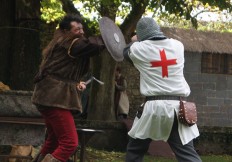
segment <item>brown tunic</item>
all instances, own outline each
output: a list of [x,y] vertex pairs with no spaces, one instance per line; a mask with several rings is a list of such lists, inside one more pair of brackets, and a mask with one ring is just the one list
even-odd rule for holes
[[40,67],[40,74],[42,79],[35,84],[35,88],[32,97],[32,102],[36,105],[41,105],[47,107],[55,107],[67,109],[72,110],[77,110],[82,111],[82,108],[80,98],[80,93],[77,89],[76,86],[79,82],[83,76],[88,70],[89,66],[89,58],[94,55],[98,54],[102,46],[97,44],[95,39],[77,38],[71,34],[65,34],[58,30],[55,34],[53,39],[50,43],[45,51],[45,55]]

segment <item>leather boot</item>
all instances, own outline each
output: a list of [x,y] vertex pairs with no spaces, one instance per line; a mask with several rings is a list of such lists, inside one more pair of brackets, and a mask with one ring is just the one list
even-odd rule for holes
[[41,162],[62,162],[52,156],[51,154],[47,154]]
[[39,153],[34,157],[36,158],[33,158],[31,162],[42,162],[42,160],[43,160],[45,156]]

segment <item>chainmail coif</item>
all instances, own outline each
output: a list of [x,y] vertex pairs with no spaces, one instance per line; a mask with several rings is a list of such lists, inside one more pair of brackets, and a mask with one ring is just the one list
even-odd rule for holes
[[160,38],[165,37],[163,33],[163,32],[160,31],[160,26],[156,23],[154,19],[150,17],[143,17],[145,18],[141,18],[138,22],[136,26],[136,30],[137,36],[139,41],[147,40],[155,37],[158,38]]

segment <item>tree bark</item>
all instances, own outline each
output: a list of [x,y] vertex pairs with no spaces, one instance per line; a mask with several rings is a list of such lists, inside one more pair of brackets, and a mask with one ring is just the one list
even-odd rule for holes
[[40,1],[22,0],[12,1],[14,0],[2,0],[0,7],[0,20],[0,32],[1,36],[0,43],[0,81],[1,81],[10,86],[11,89],[18,90],[32,90],[33,84],[33,78],[38,68],[40,60],[40,46],[39,33],[40,11]]
[[115,83],[114,79],[114,75],[116,64],[116,62],[112,57],[107,50],[106,48],[100,55],[93,58],[92,70],[94,76],[104,82],[104,85],[99,85],[98,83],[94,82],[93,82],[92,86],[92,90],[90,96],[90,101],[88,117],[89,120],[98,120],[109,121],[113,121],[117,118],[115,118],[114,109],[114,87]]
[[145,11],[147,4],[148,6],[149,0],[142,0],[142,2],[134,2],[132,6],[132,10],[130,12],[127,16],[125,20],[121,25],[120,27],[124,35],[125,39],[126,42],[129,43],[133,32],[135,31],[136,25],[138,21],[142,16]]
[[12,38],[11,51],[12,58],[10,60],[10,76],[9,81],[10,87],[15,90],[33,90],[33,78],[38,70],[38,68],[40,61],[41,54],[40,53],[40,29],[39,31],[40,23],[40,1],[22,0],[16,0],[16,7],[15,20],[16,22],[15,27],[12,32],[14,33]]
[[15,22],[15,1],[10,0],[3,0],[1,1],[0,10],[0,33],[1,37],[0,42],[0,80],[1,81],[6,84],[9,84],[10,73],[9,69],[11,54],[11,45],[13,33],[12,32],[11,26],[14,26]]

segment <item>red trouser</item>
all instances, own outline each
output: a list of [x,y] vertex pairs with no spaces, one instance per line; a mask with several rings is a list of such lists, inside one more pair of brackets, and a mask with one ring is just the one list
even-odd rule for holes
[[68,110],[57,108],[50,108],[43,110],[39,110],[43,117],[44,117],[46,126],[47,128],[47,135],[48,135],[42,148],[41,153],[43,155],[45,155],[49,153],[57,159],[61,161],[62,162],[66,162],[70,156],[74,153],[77,147],[78,143],[78,137],[73,117],[70,111]]

